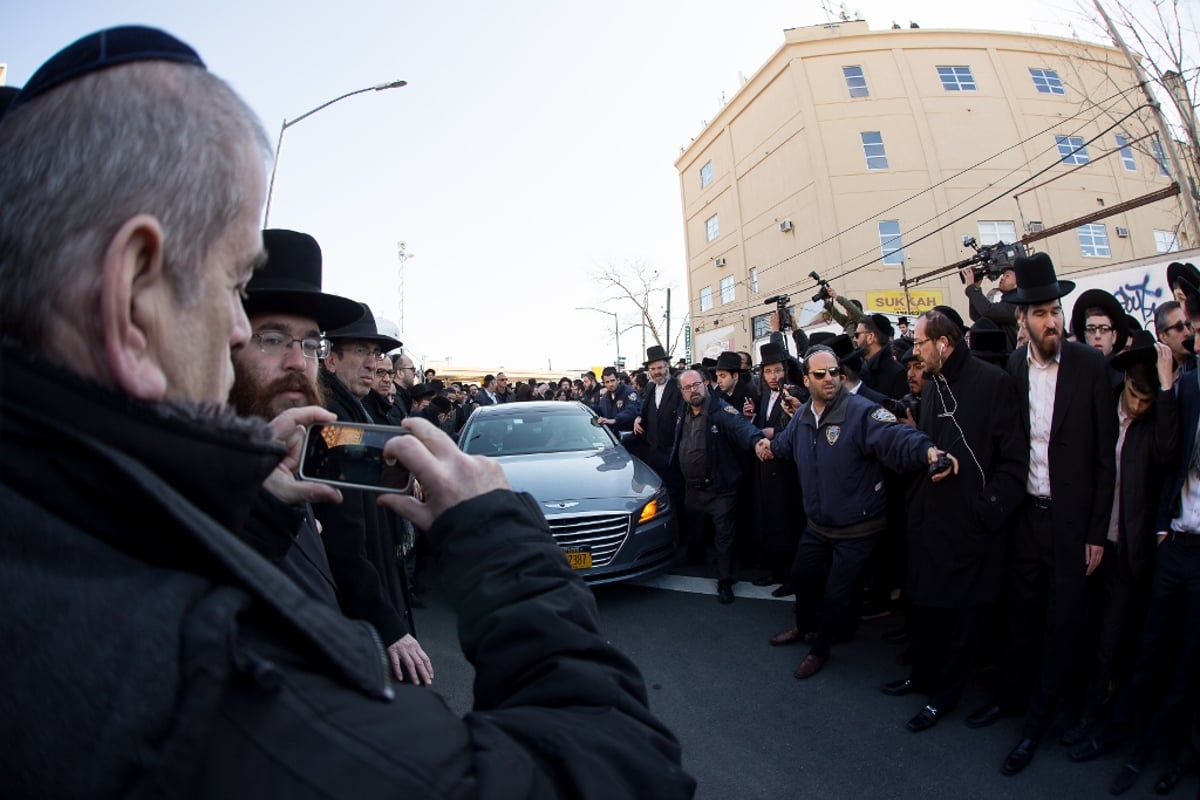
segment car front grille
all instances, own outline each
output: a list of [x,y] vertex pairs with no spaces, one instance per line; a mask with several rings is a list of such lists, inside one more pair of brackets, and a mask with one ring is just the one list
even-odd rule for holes
[[601,513],[603,514],[547,515],[547,521],[557,544],[565,550],[587,547],[591,550],[593,568],[607,565],[617,553],[628,535],[630,520],[629,514],[619,513]]

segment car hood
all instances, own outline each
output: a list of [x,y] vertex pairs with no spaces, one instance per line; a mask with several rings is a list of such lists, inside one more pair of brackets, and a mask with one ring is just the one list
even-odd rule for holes
[[622,448],[608,448],[603,450],[502,456],[496,457],[513,489],[530,493],[540,502],[550,501],[612,499],[628,501],[630,510],[653,496],[660,489],[661,481],[654,471]]

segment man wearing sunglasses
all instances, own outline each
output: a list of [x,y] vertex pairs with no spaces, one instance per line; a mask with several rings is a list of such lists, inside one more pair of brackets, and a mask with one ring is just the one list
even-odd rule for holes
[[[759,459],[784,458],[796,463],[808,522],[801,536],[792,570],[796,588],[795,625],[772,636],[769,642],[776,647],[806,641],[812,648],[793,673],[796,679],[808,679],[821,670],[829,658],[831,643],[847,638],[852,631],[854,594],[864,567],[887,524],[884,468],[907,473],[938,462],[939,452],[927,435],[912,427],[898,423],[894,415],[869,400],[850,393],[841,383],[839,361],[832,349],[821,345],[810,348],[803,362],[804,383],[811,397],[782,432],[755,445]],[[941,481],[957,466],[950,466],[932,477]]]
[[1155,311],[1154,321],[1158,340],[1167,345],[1171,350],[1174,361],[1174,386],[1178,386],[1181,375],[1196,368],[1196,357],[1194,353],[1194,331],[1180,303],[1172,300],[1159,305]]

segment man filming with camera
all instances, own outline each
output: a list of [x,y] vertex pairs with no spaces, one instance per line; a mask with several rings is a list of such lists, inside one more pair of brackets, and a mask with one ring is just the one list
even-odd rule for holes
[[[1009,349],[1016,350],[1018,326],[1016,308],[1012,303],[1001,300],[994,302],[988,299],[982,289],[982,284],[985,277],[989,277],[989,269],[977,266],[969,271],[971,281],[966,285],[965,293],[969,302],[969,316],[972,321],[977,321],[982,318],[991,319],[1005,334]],[[997,287],[1003,294],[1017,289],[1015,272],[1011,264],[998,277]]]

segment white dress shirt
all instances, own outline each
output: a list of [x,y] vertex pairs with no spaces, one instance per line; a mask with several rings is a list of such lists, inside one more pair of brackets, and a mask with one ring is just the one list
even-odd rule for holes
[[1051,497],[1051,489],[1048,458],[1049,445],[1061,351],[1048,363],[1042,364],[1033,356],[1034,349],[1031,343],[1028,347],[1027,359],[1029,370],[1029,412],[1030,434],[1029,469],[1026,487],[1026,492],[1034,496]]

